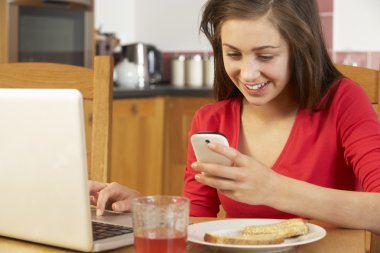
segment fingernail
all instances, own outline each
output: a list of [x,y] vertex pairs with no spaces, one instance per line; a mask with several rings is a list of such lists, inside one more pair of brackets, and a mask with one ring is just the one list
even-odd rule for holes
[[96,215],[99,216],[101,216],[103,214],[102,210],[98,209],[96,211]]
[[196,162],[195,162],[191,164],[191,167],[196,170],[197,169],[196,166]]
[[200,175],[198,174],[195,175],[195,180],[199,181],[200,177]]
[[112,209],[115,211],[119,211],[118,207],[119,209],[119,205],[117,203],[113,203],[115,204],[112,204]]

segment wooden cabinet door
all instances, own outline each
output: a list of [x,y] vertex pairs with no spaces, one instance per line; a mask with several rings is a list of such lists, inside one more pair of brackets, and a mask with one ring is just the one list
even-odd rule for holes
[[187,157],[187,148],[188,134],[191,125],[191,121],[196,110],[201,107],[201,106],[212,102],[212,98],[206,97],[169,97],[166,99],[165,112],[165,157],[164,166],[163,189],[164,194],[173,195],[182,195],[183,191],[183,180]]
[[151,195],[162,194],[163,159],[164,115],[164,98],[160,97],[154,98],[132,99],[127,99],[113,100],[112,153],[111,181],[115,181],[127,186],[138,190],[145,195]]

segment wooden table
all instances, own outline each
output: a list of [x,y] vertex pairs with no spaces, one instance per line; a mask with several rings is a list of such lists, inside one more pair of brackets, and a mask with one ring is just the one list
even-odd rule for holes
[[[326,237],[319,241],[306,245],[300,246],[289,251],[286,253],[366,253],[366,230],[356,230],[336,228],[319,222],[309,221],[324,227],[327,231]],[[34,253],[60,253],[75,252],[68,250],[52,247],[16,240],[0,237],[0,252]],[[215,252],[217,251],[212,251],[208,248],[200,245],[189,243],[187,253],[202,253]],[[135,253],[133,246],[129,246],[110,251],[108,252],[117,253]],[[196,223],[204,221],[213,220],[209,218],[191,218],[192,223]]]

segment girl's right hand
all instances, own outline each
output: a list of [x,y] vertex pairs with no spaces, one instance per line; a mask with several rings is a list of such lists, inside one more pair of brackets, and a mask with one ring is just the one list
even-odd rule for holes
[[90,195],[90,203],[96,206],[97,211],[96,214],[98,215],[102,215],[105,209],[110,209],[114,211],[121,212],[130,211],[131,207],[131,200],[136,197],[142,196],[142,194],[135,190],[119,184],[115,182],[109,183],[105,183],[89,180],[88,184]]

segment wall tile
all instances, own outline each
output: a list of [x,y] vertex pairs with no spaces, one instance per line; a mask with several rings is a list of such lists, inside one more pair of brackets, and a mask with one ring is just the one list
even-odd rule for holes
[[336,52],[335,55],[335,63],[340,64],[352,65],[364,67],[368,67],[367,59],[368,60],[367,54],[368,56],[367,52]]
[[333,39],[333,27],[332,23],[333,21],[333,17],[331,16],[321,16],[321,22],[324,35],[325,39],[326,46],[328,49],[332,49],[333,45],[332,43]]
[[380,68],[380,52],[371,52],[370,55],[371,59],[371,63],[370,63],[371,65],[369,66],[370,68],[379,70]]
[[317,2],[320,12],[332,12],[333,10],[333,0],[317,0]]
[[163,71],[162,75],[164,83],[165,82],[170,82],[171,76],[171,59],[173,55],[172,53],[168,52],[163,52],[162,55],[162,62],[163,66],[162,67]]
[[329,55],[332,61],[335,62],[335,52],[330,48],[331,49],[327,49]]

